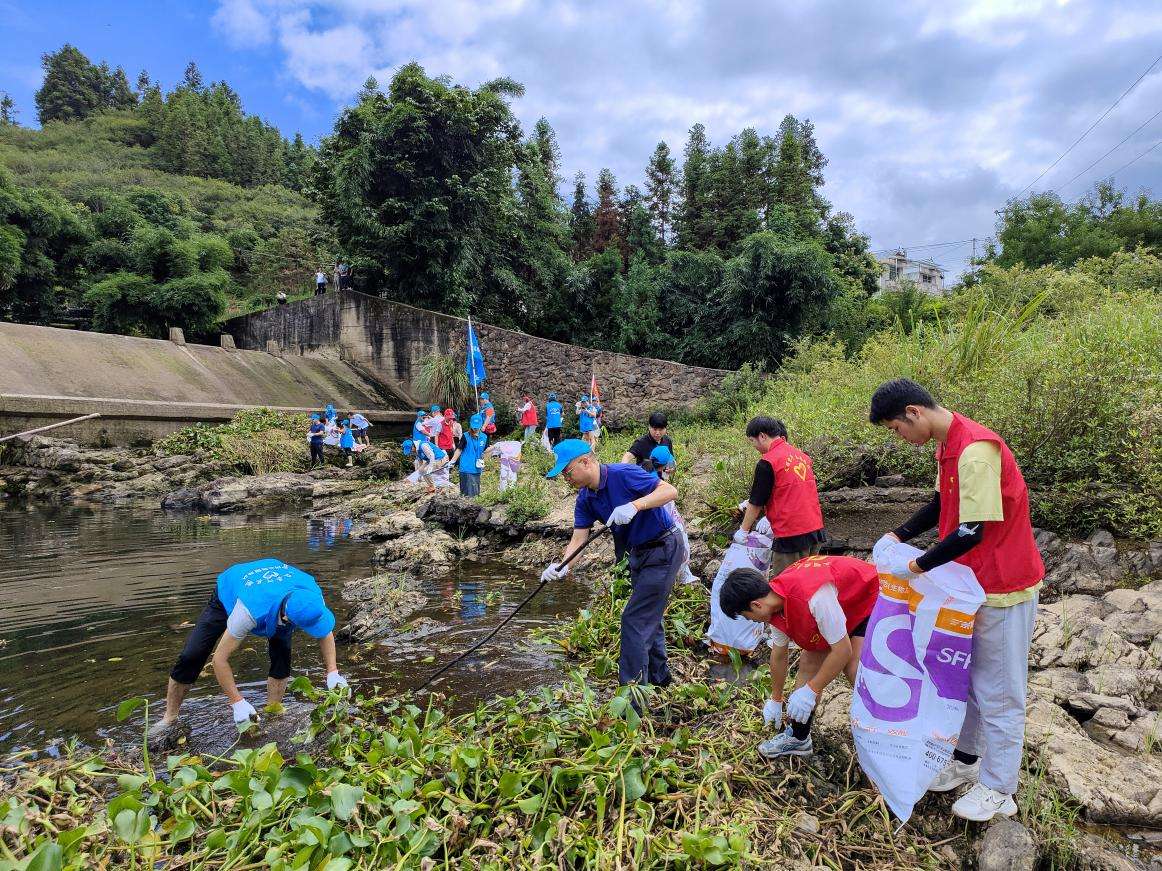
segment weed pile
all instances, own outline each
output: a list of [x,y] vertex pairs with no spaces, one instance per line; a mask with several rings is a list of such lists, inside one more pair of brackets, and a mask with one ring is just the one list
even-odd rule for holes
[[155,449],[164,455],[191,455],[210,458],[227,463],[243,474],[263,475],[278,472],[302,472],[308,465],[305,437],[310,422],[307,415],[259,408],[238,411],[229,423],[217,425],[198,424],[178,430],[155,443]]

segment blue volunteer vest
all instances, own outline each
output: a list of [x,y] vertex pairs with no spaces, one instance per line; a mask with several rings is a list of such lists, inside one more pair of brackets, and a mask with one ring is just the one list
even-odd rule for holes
[[236,603],[241,601],[257,623],[251,633],[269,639],[278,629],[278,611],[281,604],[292,591],[305,588],[321,596],[321,590],[312,576],[277,559],[268,558],[232,566],[218,576],[217,587],[219,600],[228,614],[233,611]]
[[474,436],[467,431],[464,435],[465,445],[460,456],[458,466],[461,473],[477,474],[482,470],[476,463],[483,460],[488,441],[488,437],[484,433]]
[[563,421],[563,409],[561,403],[554,401],[546,403],[545,410],[546,428],[561,428]]

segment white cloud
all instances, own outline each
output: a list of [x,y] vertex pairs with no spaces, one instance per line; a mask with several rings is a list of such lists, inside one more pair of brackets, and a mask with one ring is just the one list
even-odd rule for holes
[[251,0],[222,0],[211,21],[226,37],[231,44],[239,47],[258,46],[268,44],[272,37],[272,28],[270,18],[256,7]]

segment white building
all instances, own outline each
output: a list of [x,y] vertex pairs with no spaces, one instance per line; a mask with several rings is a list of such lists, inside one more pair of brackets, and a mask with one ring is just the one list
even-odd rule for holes
[[907,278],[912,280],[920,290],[931,295],[942,295],[944,291],[944,270],[932,260],[911,260],[904,249],[898,249],[894,254],[877,258],[883,267],[878,282],[880,290],[898,290],[902,279]]

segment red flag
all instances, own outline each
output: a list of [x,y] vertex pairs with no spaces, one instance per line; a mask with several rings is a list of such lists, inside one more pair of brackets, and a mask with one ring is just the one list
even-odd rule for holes
[[600,403],[601,399],[600,391],[596,377],[594,372],[591,376],[591,382],[589,392],[590,398]]

